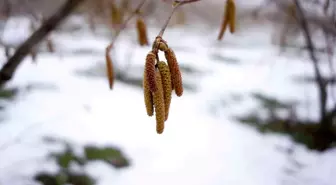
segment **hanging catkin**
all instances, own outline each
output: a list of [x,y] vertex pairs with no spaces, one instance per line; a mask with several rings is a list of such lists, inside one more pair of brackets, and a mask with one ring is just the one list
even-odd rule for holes
[[170,71],[172,77],[172,81],[173,89],[175,90],[175,94],[178,96],[182,96],[183,92],[183,88],[181,71],[180,71],[179,67],[174,51],[170,48],[169,47],[167,51],[165,51],[165,57],[167,61]]
[[157,65],[161,75],[163,90],[164,94],[165,112],[165,121],[168,119],[169,111],[172,95],[172,87],[171,76],[170,71],[168,66],[165,62],[161,61],[157,63],[159,64]]
[[230,14],[229,13],[228,0],[225,5],[225,8],[222,22],[220,30],[218,37],[218,40],[221,40],[223,37],[227,27],[229,23],[229,18]]
[[111,21],[112,25],[118,25],[122,23],[122,19],[120,10],[114,2],[112,2],[110,6],[111,16]]
[[158,134],[162,134],[164,129],[165,115],[164,95],[163,91],[162,80],[161,76],[160,71],[156,70],[155,75],[157,86],[157,91],[154,93],[153,94],[154,103],[156,120],[156,130]]
[[144,21],[141,17],[138,17],[137,21],[136,22],[136,26],[138,37],[138,41],[141,46],[146,45],[148,45],[148,39],[146,25]]
[[144,96],[145,103],[147,115],[149,116],[153,116],[154,109],[153,104],[153,98],[152,94],[149,89],[149,85],[147,81],[145,80],[147,79],[146,76],[146,72],[144,72],[143,84]]
[[156,92],[157,88],[155,77],[155,68],[156,56],[153,52],[149,52],[146,57],[146,61],[144,71],[145,69],[144,74],[146,74],[145,78],[147,79],[145,80],[148,84],[149,85],[149,89],[152,93]]
[[236,8],[235,4],[233,0],[228,0],[229,14],[229,20],[230,32],[233,33],[235,32],[236,15]]
[[105,58],[106,64],[106,72],[109,84],[109,88],[112,89],[113,89],[114,79],[114,74],[113,63],[111,57],[110,57],[108,52],[106,52],[105,54],[106,60]]
[[220,40],[222,39],[227,28],[228,25],[230,28],[230,32],[233,33],[235,32],[235,27],[236,11],[235,4],[233,0],[227,0],[225,6],[225,7],[222,24],[221,23],[221,28],[218,36],[218,40]]

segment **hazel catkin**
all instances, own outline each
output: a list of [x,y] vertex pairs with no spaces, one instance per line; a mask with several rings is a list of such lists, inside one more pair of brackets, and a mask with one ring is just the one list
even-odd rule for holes
[[222,22],[220,30],[218,37],[218,40],[221,40],[223,37],[227,27],[229,23],[230,18],[229,17],[230,15],[229,11],[228,0],[225,5],[225,8]]
[[166,42],[160,41],[158,46],[159,50],[164,51],[164,52],[168,50],[168,46]]
[[144,21],[141,17],[139,17],[136,22],[136,25],[138,37],[138,41],[141,46],[146,45],[148,45],[148,41],[147,32],[146,25]]
[[155,109],[156,123],[156,130],[158,134],[164,133],[163,132],[164,128],[165,116],[165,110],[164,95],[161,76],[160,71],[156,70],[155,75],[157,86],[157,91],[154,93],[153,94],[154,105]]
[[146,59],[146,61],[144,71],[145,77],[146,79],[144,80],[148,83],[149,89],[152,93],[156,92],[157,88],[157,86],[155,76],[155,69],[156,55],[151,51],[147,54]]
[[230,33],[234,33],[235,31],[236,14],[236,8],[235,4],[233,0],[228,0],[227,3],[228,3],[227,7],[228,5],[229,17],[229,23]]
[[165,110],[165,121],[168,119],[169,111],[172,95],[172,87],[171,76],[170,71],[168,66],[165,62],[161,61],[157,64],[159,71],[160,71],[162,83],[164,96]]
[[122,19],[120,10],[114,2],[112,2],[110,6],[111,15],[111,19],[112,25],[118,25],[122,23]]
[[107,50],[105,54],[106,60],[106,71],[109,84],[109,88],[111,89],[113,88],[114,80],[114,74],[113,63],[111,57],[110,58],[109,54]]
[[175,90],[175,94],[180,97],[183,93],[183,88],[181,70],[180,72],[179,66],[174,52],[171,48],[167,48],[169,49],[165,52],[165,57],[167,61],[170,71],[172,79],[172,80],[173,89]]
[[146,81],[146,77],[145,79],[146,74],[146,72],[144,75],[143,82],[144,98],[146,110],[148,116],[153,116],[154,111],[153,102],[153,96],[149,89],[149,86],[147,82]]
[[227,26],[229,26],[230,32],[233,33],[235,32],[236,13],[236,9],[235,5],[234,0],[227,0],[225,6],[224,14],[223,19],[221,26],[221,28],[218,36],[218,40],[220,40],[222,39],[227,28]]

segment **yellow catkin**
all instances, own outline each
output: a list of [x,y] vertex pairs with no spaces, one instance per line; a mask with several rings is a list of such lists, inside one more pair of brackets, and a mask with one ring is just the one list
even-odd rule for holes
[[230,32],[233,33],[235,32],[236,15],[236,7],[234,1],[235,0],[228,0],[229,13],[229,22]]
[[225,3],[225,7],[223,19],[221,26],[221,28],[218,36],[218,40],[221,40],[223,37],[225,32],[230,20],[229,4],[228,1],[230,0],[227,0],[226,5]]
[[110,57],[108,52],[105,53],[106,61],[106,72],[109,84],[109,88],[112,89],[113,89],[114,79],[114,74],[113,63],[111,57]]
[[171,76],[170,71],[168,66],[165,62],[161,61],[157,63],[159,64],[157,65],[161,75],[162,81],[163,90],[164,94],[165,112],[165,121],[168,119],[169,111],[172,95],[172,87]]
[[147,78],[144,80],[148,83],[149,89],[152,93],[153,93],[157,91],[157,88],[155,76],[155,72],[156,56],[151,50],[147,55],[146,57],[146,61],[144,69],[145,78]]
[[146,77],[145,79],[146,74],[144,74],[143,84],[144,96],[145,103],[147,115],[149,116],[153,116],[154,111],[153,102],[153,98],[152,94],[149,89],[149,86],[146,80]]
[[141,17],[139,17],[136,22],[136,25],[138,37],[138,41],[141,46],[146,45],[148,45],[148,39],[146,25],[144,21]]
[[159,50],[163,51],[167,51],[168,50],[168,46],[166,42],[162,41],[160,41],[159,44]]
[[164,129],[165,115],[164,95],[163,89],[161,76],[160,71],[156,71],[155,73],[156,81],[158,89],[154,94],[153,92],[153,97],[155,110],[156,122],[156,131],[158,134],[162,134]]
[[172,77],[172,81],[173,89],[174,89],[177,96],[182,96],[183,92],[183,88],[181,70],[180,72],[179,66],[174,52],[171,48],[167,48],[169,49],[165,52],[165,57],[167,61],[170,71]]
[[111,9],[110,8],[111,13],[111,17],[112,25],[118,25],[122,23],[122,19],[120,10],[114,2],[112,2],[110,7]]
[[288,5],[286,12],[287,14],[287,18],[288,22],[292,22],[296,21],[296,7],[294,3],[290,3],[292,4]]

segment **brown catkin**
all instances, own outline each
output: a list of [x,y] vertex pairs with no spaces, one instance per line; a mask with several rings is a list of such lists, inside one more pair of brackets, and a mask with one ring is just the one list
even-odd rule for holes
[[111,19],[112,25],[118,25],[122,23],[122,19],[120,10],[114,2],[112,2],[110,7],[111,9],[110,8],[111,14]]
[[157,91],[156,79],[155,78],[155,67],[156,55],[151,51],[147,54],[146,59],[146,61],[144,71],[145,76],[146,80],[144,80],[148,83],[149,87],[149,90],[153,93]]
[[146,80],[145,75],[146,77],[146,71],[144,74],[143,84],[144,96],[145,103],[146,109],[146,111],[148,116],[153,116],[154,111],[153,102],[153,98],[152,94],[149,89],[149,86]]
[[138,17],[137,22],[136,20],[136,25],[138,37],[138,41],[141,46],[146,45],[148,45],[148,39],[146,25],[144,21],[141,17]]
[[225,3],[225,7],[223,19],[221,26],[221,28],[218,36],[218,40],[221,40],[223,37],[225,32],[230,20],[229,4],[228,1],[230,0],[227,0],[226,5]]
[[171,48],[167,48],[169,49],[165,52],[165,57],[167,61],[170,71],[172,77],[172,81],[173,89],[174,89],[177,96],[182,96],[183,92],[183,88],[181,70],[180,72],[179,66],[174,52]]
[[164,94],[165,112],[165,121],[168,119],[169,111],[172,95],[172,87],[171,76],[170,71],[168,66],[165,62],[161,61],[157,63],[159,64],[157,65],[161,75],[163,90]]
[[164,133],[163,132],[164,128],[165,116],[165,111],[164,94],[163,89],[161,76],[160,71],[156,71],[155,73],[156,81],[158,89],[154,94],[153,92],[153,97],[155,110],[156,120],[156,130],[158,134]]
[[106,60],[106,71],[109,84],[109,88],[112,89],[113,89],[114,79],[114,74],[113,63],[108,51],[107,50],[105,54]]
[[235,31],[236,15],[236,8],[235,4],[233,0],[228,0],[229,13],[229,21],[230,33],[234,33]]

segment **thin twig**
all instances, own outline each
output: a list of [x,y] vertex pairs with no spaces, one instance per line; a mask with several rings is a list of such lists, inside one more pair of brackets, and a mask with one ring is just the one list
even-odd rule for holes
[[45,23],[41,25],[39,29],[34,32],[30,37],[17,48],[15,52],[2,67],[0,71],[0,88],[13,77],[16,70],[22,62],[25,57],[30,53],[31,49],[37,45],[64,20],[67,16],[71,14],[76,7],[85,0],[68,0],[49,18],[47,19]]
[[196,2],[201,0],[183,0],[185,1],[179,0],[175,0],[174,3],[174,7],[169,16],[164,25],[160,31],[158,35],[160,37],[162,37],[172,17],[174,13],[177,9],[178,8],[183,5],[186,4],[187,4],[191,3]]

